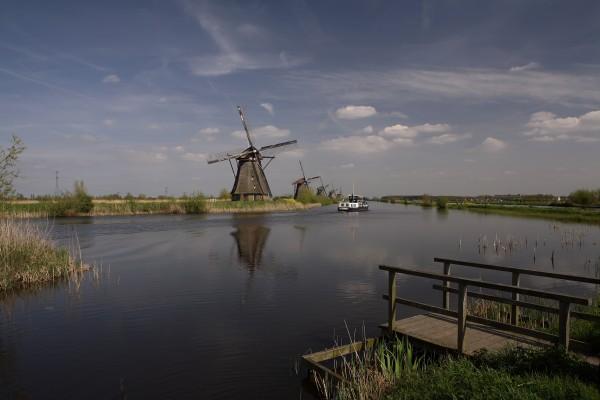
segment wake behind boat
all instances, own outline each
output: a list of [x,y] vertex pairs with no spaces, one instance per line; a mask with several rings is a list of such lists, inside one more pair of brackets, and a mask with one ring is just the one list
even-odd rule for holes
[[368,203],[363,197],[352,194],[345,198],[341,200],[338,204],[338,211],[350,212],[355,211],[368,211],[369,207]]

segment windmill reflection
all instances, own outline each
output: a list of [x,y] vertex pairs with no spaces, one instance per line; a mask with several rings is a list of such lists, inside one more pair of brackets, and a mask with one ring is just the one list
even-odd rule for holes
[[235,226],[236,230],[230,234],[235,238],[238,250],[238,258],[240,263],[245,265],[251,272],[261,265],[262,257],[266,242],[270,233],[270,229],[261,224],[255,220],[249,221],[242,221],[237,225]]

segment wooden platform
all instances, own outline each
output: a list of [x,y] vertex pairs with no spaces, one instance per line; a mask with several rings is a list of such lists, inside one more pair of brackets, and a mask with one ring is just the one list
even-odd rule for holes
[[[456,318],[431,313],[427,313],[396,321],[394,325],[394,332],[408,337],[413,340],[418,340],[424,344],[457,352],[457,322]],[[464,353],[471,356],[480,350],[497,351],[509,345],[527,347],[532,346],[539,347],[552,345],[552,343],[522,335],[499,330],[488,326],[471,322],[467,322]],[[381,324],[380,328],[387,330],[387,324]]]

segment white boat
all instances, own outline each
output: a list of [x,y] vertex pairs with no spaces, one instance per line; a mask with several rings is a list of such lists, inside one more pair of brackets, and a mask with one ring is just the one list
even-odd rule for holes
[[357,211],[366,211],[370,208],[367,202],[363,197],[355,195],[353,194],[341,200],[338,204],[338,211],[350,212]]

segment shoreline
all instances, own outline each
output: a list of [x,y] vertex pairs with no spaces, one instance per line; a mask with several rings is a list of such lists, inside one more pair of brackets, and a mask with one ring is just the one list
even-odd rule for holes
[[0,206],[0,218],[15,219],[40,218],[100,217],[107,216],[167,215],[191,215],[269,213],[303,211],[321,207],[321,203],[311,203],[305,204],[292,199],[283,199],[271,201],[245,201],[237,202],[209,199],[205,201],[203,210],[198,212],[188,212],[184,206],[184,199],[164,200],[94,200],[94,209],[88,213],[71,213],[67,215],[52,215],[47,208],[49,203],[36,201],[29,201],[5,203]]

